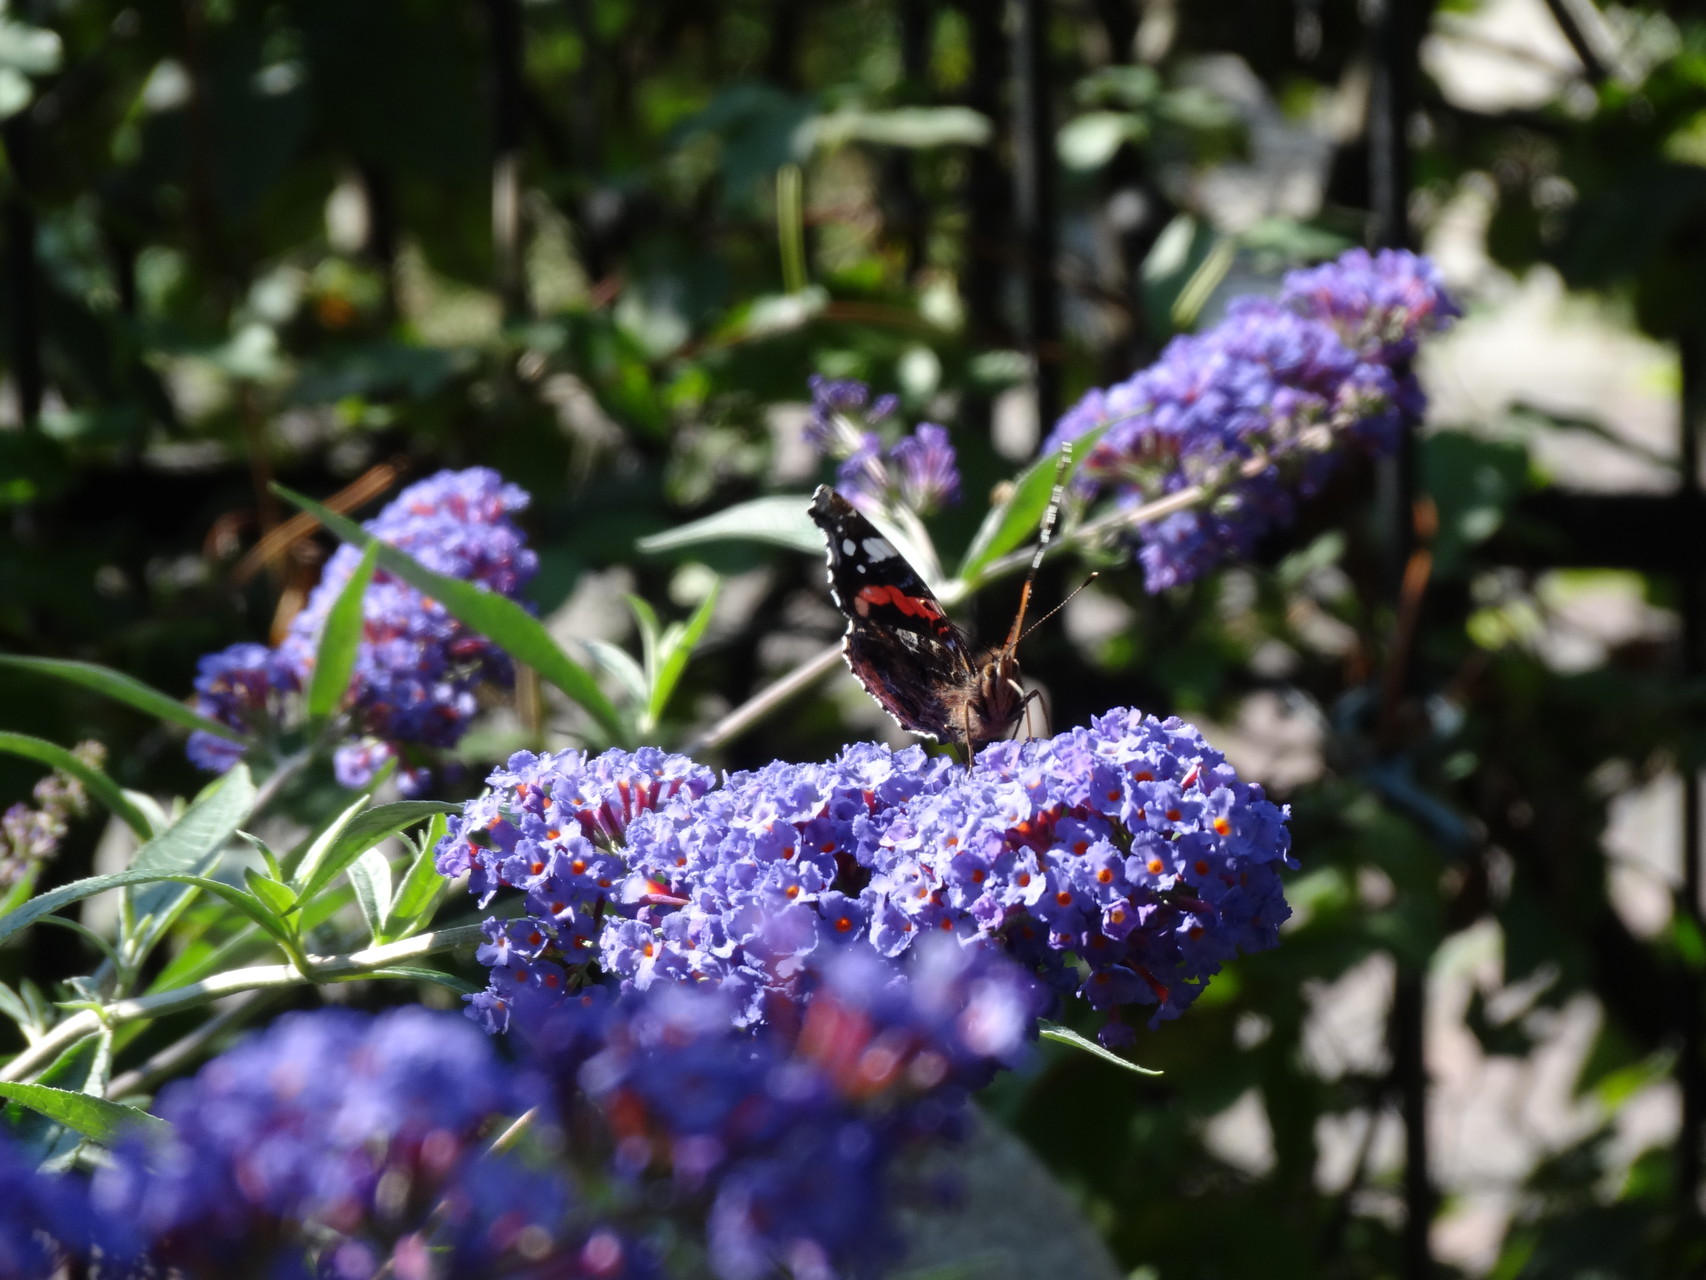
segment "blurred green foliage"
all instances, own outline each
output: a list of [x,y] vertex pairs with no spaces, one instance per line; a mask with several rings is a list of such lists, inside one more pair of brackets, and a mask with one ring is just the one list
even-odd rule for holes
[[[921,1],[295,0],[16,0],[0,12],[0,329],[6,378],[0,398],[0,648],[105,663],[171,691],[188,690],[196,656],[238,639],[265,639],[300,602],[327,548],[309,537],[257,558],[258,540],[290,516],[269,482],[323,498],[377,468],[491,464],[533,492],[539,615],[597,660],[599,642],[641,656],[624,589],[705,636],[646,724],[682,742],[835,636],[818,558],[752,542],[636,553],[635,542],[762,493],[804,493],[818,476],[796,442],[808,374],[862,378],[954,428],[969,501],[935,528],[949,563],[971,542],[991,488],[1026,460],[1025,385],[1002,6]],[[1699,998],[1697,940],[1684,919],[1642,938],[1613,909],[1604,834],[1614,796],[1701,756],[1697,699],[1665,645],[1612,646],[1589,670],[1554,669],[1534,564],[1571,552],[1519,504],[1543,480],[1518,413],[1508,422],[1434,425],[1420,460],[1439,526],[1404,699],[1382,699],[1379,682],[1398,634],[1362,474],[1346,477],[1253,565],[1157,600],[1128,572],[1106,571],[1084,608],[1027,640],[1026,671],[1049,690],[1057,727],[1121,702],[1231,724],[1254,697],[1282,706],[1309,741],[1268,751],[1295,812],[1298,917],[1280,951],[1237,964],[1183,1021],[1142,1039],[1136,1056],[1166,1076],[1139,1080],[1054,1045],[1038,1076],[1004,1082],[989,1099],[1081,1196],[1123,1264],[1167,1279],[1400,1275],[1401,1186],[1387,1055],[1321,1049],[1323,993],[1400,964],[1452,974],[1453,940],[1492,936],[1496,978],[1477,982],[1460,1024],[1488,1056],[1525,1060],[1563,1011],[1586,999],[1598,1017],[1570,1097],[1585,1117],[1576,1136],[1500,1185],[1486,1265],[1496,1277],[1678,1276],[1706,1269],[1697,1206],[1676,1195],[1667,1151],[1612,1143],[1628,1100],[1663,1079],[1677,1050],[1679,1001]],[[1070,394],[1128,374],[1242,288],[1365,235],[1367,33],[1351,0],[1242,5],[1098,2],[1053,7],[1048,61],[1057,118],[1065,343],[1051,351]],[[1414,29],[1416,210],[1427,215],[1469,190],[1488,200],[1485,251],[1510,272],[1547,267],[1657,338],[1700,344],[1706,325],[1706,25],[1692,6],[1651,0],[1598,14],[1596,64],[1566,67],[1538,107],[1465,107],[1425,74]],[[63,743],[101,738],[125,786],[185,795],[198,785],[175,734],[89,692],[0,668],[6,728]],[[1318,214],[1233,217],[1214,197],[1281,122],[1332,118]],[[840,674],[706,757],[729,767],[818,756],[886,724]],[[570,741],[578,722],[537,690],[464,746],[477,768],[522,743]],[[44,985],[87,968],[75,936],[37,932],[4,966]],[[1246,1097],[1266,1116],[1264,1156],[1239,1164],[1213,1143],[1211,1119]],[[84,824],[48,884],[89,872],[98,831]],[[1011,584],[971,604],[987,635],[1010,616]],[[1484,7],[1460,0],[1425,15],[1435,34]],[[24,795],[36,767],[5,759],[0,789]],[[1039,598],[1060,599],[1077,570],[1050,565]],[[1675,600],[1667,577],[1636,579],[1657,606]],[[1474,1189],[1455,1188],[1443,1212],[1473,1209]]]

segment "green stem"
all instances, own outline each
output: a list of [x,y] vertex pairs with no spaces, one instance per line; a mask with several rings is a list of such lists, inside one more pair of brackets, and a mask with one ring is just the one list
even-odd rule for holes
[[255,966],[214,975],[188,986],[145,996],[115,1001],[98,1010],[85,1009],[67,1018],[0,1069],[0,1081],[16,1081],[52,1061],[66,1045],[104,1026],[115,1028],[125,1023],[160,1017],[207,1004],[238,992],[278,988],[361,977],[400,962],[477,943],[483,938],[482,925],[468,925],[419,935],[403,941],[332,957],[304,956],[306,975],[294,964]]
[[787,164],[778,169],[776,177],[776,212],[784,291],[790,294],[802,292],[808,283],[803,220],[803,174],[798,164]]

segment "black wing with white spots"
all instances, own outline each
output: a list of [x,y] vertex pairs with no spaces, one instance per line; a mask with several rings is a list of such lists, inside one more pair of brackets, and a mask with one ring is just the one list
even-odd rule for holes
[[826,536],[831,595],[849,622],[842,649],[849,667],[866,689],[905,730],[945,741],[964,736],[952,710],[964,702],[963,689],[974,674],[969,641],[947,616],[919,574],[863,515],[827,485],[818,487],[809,511]]

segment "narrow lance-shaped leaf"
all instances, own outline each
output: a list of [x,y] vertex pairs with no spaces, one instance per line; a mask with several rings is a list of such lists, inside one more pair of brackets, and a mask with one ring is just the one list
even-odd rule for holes
[[375,540],[367,546],[356,568],[326,616],[317,651],[306,700],[308,714],[315,719],[328,717],[337,711],[350,682],[357,658],[364,627],[363,605],[365,592],[373,577],[382,544]]
[[300,899],[302,886],[317,873],[320,865],[330,851],[332,846],[356,815],[370,803],[372,795],[364,793],[358,797],[319,832],[308,845],[290,878],[290,883],[297,891]]
[[260,873],[248,867],[244,873],[245,882],[253,896],[280,917],[294,908],[298,897],[290,887],[271,877]]
[[621,716],[589,672],[561,649],[539,621],[513,600],[465,581],[430,570],[399,549],[379,541],[358,524],[285,487],[274,484],[272,490],[318,519],[337,536],[360,547],[378,544],[378,565],[443,605],[458,620],[503,648],[513,659],[526,664],[585,709],[609,735],[621,736]]
[[640,539],[636,545],[643,553],[656,554],[709,543],[733,541],[753,541],[809,552],[821,550],[822,535],[807,513],[810,496],[774,495],[749,500],[685,525]]
[[[981,572],[993,561],[1017,547],[1037,528],[1048,506],[1060,468],[1058,455],[1051,453],[1032,463],[1019,477],[1009,498],[988,513],[964,556],[957,577],[975,585]],[[1073,442],[1073,461],[1062,481],[1067,483],[1112,423],[1099,425]]]
[[242,735],[228,726],[199,714],[183,703],[126,674],[95,664],[75,661],[13,655],[0,655],[0,665],[40,674],[85,687],[133,707],[158,719],[235,741],[242,741]]
[[75,756],[72,752],[52,742],[19,733],[0,732],[0,751],[35,760],[76,778],[94,798],[145,840],[153,833],[145,815],[125,796],[121,788],[102,771]]
[[33,899],[0,920],[0,943],[32,924],[68,905],[110,890],[141,885],[172,884],[192,887],[213,893],[235,907],[275,936],[282,938],[276,917],[256,899],[230,885],[201,876],[178,872],[132,870],[124,872],[87,878],[67,884]]
[[[205,789],[174,824],[138,851],[131,868],[138,872],[182,872],[199,875],[210,870],[227,841],[250,814],[257,794],[247,767],[239,761],[229,772]],[[168,917],[183,891],[163,884],[133,895],[131,901],[135,919],[150,914],[160,921]]]
[[404,874],[388,907],[382,927],[387,940],[397,940],[405,929],[412,930],[442,895],[447,887],[447,880],[436,870],[436,851],[448,828],[443,814],[434,816],[423,837],[421,846]]
[[636,620],[642,643],[642,660],[648,688],[655,684],[661,629],[656,611],[642,598],[630,594],[625,597]]
[[595,637],[585,637],[582,642],[598,666],[616,678],[634,707],[644,707],[650,698],[650,689],[646,672],[626,651],[614,644]]
[[1162,1072],[1133,1063],[1093,1041],[1065,1027],[1045,1021],[1040,1024],[1039,1035],[1041,1039],[1063,1044],[1087,1053],[1133,1073],[1148,1076],[1160,1076]]
[[357,902],[372,939],[377,944],[381,939],[384,912],[391,894],[391,873],[388,861],[377,848],[369,848],[353,861],[346,870],[355,892]]
[[299,877],[301,902],[306,903],[329,884],[363,853],[384,839],[401,831],[413,824],[436,814],[455,812],[460,806],[435,801],[402,801],[376,807],[352,818],[305,878]]
[[654,725],[658,722],[685,670],[691,654],[709,625],[719,592],[717,583],[681,629],[671,628],[664,638],[656,672],[652,674],[651,696],[647,710],[649,722]]
[[0,1082],[0,1097],[19,1103],[97,1143],[110,1144],[125,1128],[139,1128],[167,1132],[169,1127],[166,1122],[138,1108],[116,1103],[81,1092],[37,1084],[14,1082]]

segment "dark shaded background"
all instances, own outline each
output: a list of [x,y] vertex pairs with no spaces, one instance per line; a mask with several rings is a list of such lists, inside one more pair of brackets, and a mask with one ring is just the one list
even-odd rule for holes
[[[1124,1265],[1161,1277],[1434,1275],[1428,1224],[1490,1208],[1478,1272],[1504,1277],[1677,1276],[1705,1269],[1699,1193],[1702,1119],[1698,799],[1688,785],[1676,910],[1658,933],[1634,934],[1608,894],[1607,806],[1630,787],[1699,764],[1702,625],[1697,437],[1706,417],[1706,23],[1681,0],[1596,13],[1585,0],[1536,0],[1528,17],[1574,50],[1539,105],[1487,111],[1451,99],[1423,72],[1422,41],[1479,16],[1481,5],[893,0],[496,0],[487,3],[17,0],[0,21],[0,365],[0,647],[94,660],[186,692],[200,653],[275,632],[312,584],[327,547],[308,537],[267,558],[248,554],[286,518],[269,480],[324,498],[358,479],[488,463],[532,491],[540,611],[623,640],[619,585],[682,614],[703,581],[677,557],[637,555],[633,540],[761,492],[809,489],[794,441],[808,374],[859,376],[955,428],[969,500],[935,529],[957,551],[1032,433],[1087,387],[1126,376],[1242,288],[1351,244],[1418,242],[1456,193],[1485,194],[1484,252],[1513,277],[1539,268],[1677,353],[1682,422],[1669,494],[1582,496],[1550,486],[1508,423],[1430,424],[1405,467],[1350,472],[1254,565],[1152,600],[1133,571],[1106,573],[1085,607],[1027,641],[1026,670],[1050,690],[1057,725],[1122,702],[1231,724],[1253,694],[1274,696],[1318,731],[1302,762],[1266,743],[1296,816],[1298,920],[1281,950],[1229,970],[1184,1021],[1141,1039],[1136,1056],[1168,1074],[1136,1085],[1088,1058],[1063,1056],[990,1099],[1082,1198]],[[1584,1122],[1486,1185],[1429,1168],[1427,1071],[1445,1050],[1429,1017],[1447,944],[1474,927],[1498,939],[1498,958],[1458,1021],[1484,1063],[1537,1061],[1552,1016],[1588,1001],[1599,1017],[1568,1091]],[[703,554],[731,589],[662,736],[679,743],[834,637],[815,559],[738,546]],[[1511,618],[1549,570],[1628,568],[1675,631],[1610,647],[1592,668],[1561,673],[1532,635],[1487,624],[1488,583]],[[104,701],[0,674],[4,726],[64,742],[102,738],[125,785],[178,794],[197,786],[176,736]],[[1333,118],[1319,202],[1306,216],[1229,220],[1202,178],[1262,155],[1254,131]],[[840,674],[710,756],[727,767],[822,755],[882,723]],[[1382,1025],[1370,1054],[1333,1064],[1311,1046],[1332,1001]],[[1242,1099],[1266,1119],[1267,1160],[1229,1160],[1208,1122]],[[7,964],[44,982],[80,970],[71,935],[51,935]],[[1675,1113],[1643,1149],[1611,1141],[1629,1107],[1657,1097]],[[526,723],[501,709],[464,751],[476,766],[530,737]],[[777,174],[801,166],[804,278],[792,267]],[[87,873],[99,831],[79,827],[53,879]],[[1006,624],[1012,584],[974,604],[985,634]],[[26,793],[33,768],[0,759],[0,800]],[[1267,115],[1224,91],[1230,66],[1261,89]],[[1345,974],[1372,977],[1373,1002],[1342,1004]],[[1039,598],[1060,599],[1081,569],[1047,570]],[[546,739],[561,744],[577,722],[548,704]],[[1561,425],[1619,435],[1613,421]]]

